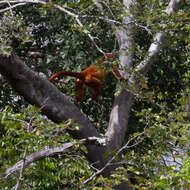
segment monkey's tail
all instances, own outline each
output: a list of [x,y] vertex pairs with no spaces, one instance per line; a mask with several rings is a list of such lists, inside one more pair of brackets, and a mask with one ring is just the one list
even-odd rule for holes
[[58,72],[52,75],[48,80],[50,81],[57,77],[64,76],[70,76],[78,78],[82,80],[84,80],[84,78],[82,74],[80,73],[68,71],[61,71],[59,72]]

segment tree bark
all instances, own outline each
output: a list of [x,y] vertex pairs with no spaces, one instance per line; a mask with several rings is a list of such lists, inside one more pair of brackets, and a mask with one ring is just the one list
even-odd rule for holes
[[[117,150],[121,146],[125,136],[126,131],[128,127],[128,120],[130,111],[133,101],[133,93],[124,89],[119,96],[115,98],[114,104],[113,108],[111,112],[109,125],[106,134],[107,139],[110,150]],[[129,67],[133,67],[134,63],[133,56],[134,52],[133,51],[135,43],[133,37],[133,27],[132,23],[134,15],[126,17],[123,18],[123,25],[124,25],[122,29],[116,31],[116,36],[118,40],[120,48],[120,63],[122,68]],[[141,74],[146,75],[150,68],[152,64],[155,60],[159,54],[160,50],[166,43],[165,36],[163,32],[158,32],[155,36],[152,44],[151,44],[146,57],[144,59],[137,67],[132,70],[141,72]],[[169,15],[173,13],[179,9],[182,4],[183,0],[171,0],[165,12]],[[130,7],[135,5],[133,0],[122,0],[125,7],[126,13],[130,15]],[[130,76],[128,84],[129,86],[134,85],[138,82],[138,78],[134,73]],[[124,78],[129,76],[127,72],[123,73]]]
[[[111,110],[109,125],[107,129],[106,135],[108,143],[110,150],[116,150],[120,148],[122,144],[127,130],[129,114],[132,103],[133,94],[126,90],[123,90],[115,99],[112,111]],[[130,14],[130,7],[133,6],[133,0],[124,0],[123,3],[125,7],[126,15],[129,15],[128,17],[125,16],[123,19],[123,27],[120,29],[116,31],[116,36],[119,44],[120,50],[119,55],[121,68],[130,67],[132,67],[134,63],[133,59],[134,53],[133,49],[135,44],[133,34],[133,24],[130,24],[133,20],[134,15],[131,15]],[[128,78],[129,77],[128,73],[123,71],[122,74],[124,78]]]
[[[13,54],[9,58],[0,54],[0,73],[6,78],[17,93],[25,98],[30,103],[41,108],[43,113],[54,122],[58,123],[73,118],[75,123],[79,123],[82,127],[79,131],[70,132],[74,137],[80,139],[94,136],[98,137],[100,136],[97,131],[90,122],[70,100],[68,97],[63,94],[52,84],[45,79],[39,76],[23,63],[23,62],[19,57]],[[102,156],[106,149],[111,150],[116,150],[121,147],[123,142],[128,125],[129,114],[133,100],[133,94],[127,90],[125,88],[115,99],[113,108],[110,117],[109,125],[106,134],[108,142],[108,147],[101,147],[97,145],[87,145],[88,153],[87,158],[90,163],[98,163],[96,167],[100,168],[104,165],[106,161]],[[134,63],[133,56],[134,39],[133,38],[133,25],[130,24],[132,17],[125,16],[123,19],[123,28],[116,31],[116,37],[119,43],[120,49],[120,63],[122,68],[128,67],[132,67]],[[163,33],[158,32],[154,39],[154,40],[149,49],[148,53],[143,62],[138,65],[135,69],[145,75],[158,55],[161,47],[165,42]],[[166,11],[169,15],[178,10],[183,0],[171,0]],[[130,11],[130,7],[134,1],[132,0],[122,0],[128,14]],[[135,74],[133,74],[129,79],[128,85],[132,85],[137,82]],[[127,72],[122,72],[124,78],[129,76]],[[128,51],[128,55],[126,55],[126,51]]]
[[[30,103],[42,109],[43,114],[45,114],[48,118],[57,123],[73,118],[74,122],[80,124],[82,128],[73,132],[69,131],[74,138],[80,139],[95,136],[100,137],[97,131],[92,125],[85,115],[80,111],[78,107],[76,107],[74,103],[71,102],[69,97],[66,96],[62,93],[52,84],[48,80],[41,77],[33,71],[27,66],[24,63],[19,57],[13,54],[9,57],[5,57],[7,56],[0,55],[0,72],[7,80],[18,94],[22,96]],[[87,145],[88,152],[87,159],[92,163],[96,162],[98,168],[102,167],[103,160],[102,156],[106,148],[95,145]]]

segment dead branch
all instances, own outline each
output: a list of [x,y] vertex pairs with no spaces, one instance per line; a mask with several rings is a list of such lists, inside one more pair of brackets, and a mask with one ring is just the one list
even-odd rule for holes
[[80,141],[76,142],[71,142],[63,144],[61,147],[57,147],[49,148],[51,147],[46,147],[43,149],[30,155],[31,156],[26,157],[18,162],[13,166],[7,169],[6,172],[6,177],[10,176],[12,174],[18,170],[20,170],[25,167],[31,164],[44,158],[52,156],[56,154],[62,153],[69,148],[70,148],[74,145],[79,144],[89,144],[93,145],[96,144],[99,146],[104,146],[105,144],[105,139],[96,137],[89,137],[85,139],[81,139]]

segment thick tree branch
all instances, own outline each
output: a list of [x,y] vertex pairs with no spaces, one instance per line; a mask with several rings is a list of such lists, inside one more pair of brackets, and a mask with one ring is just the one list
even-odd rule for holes
[[138,71],[145,75],[148,71],[152,63],[154,62],[158,55],[161,49],[164,44],[165,40],[165,35],[161,32],[159,33],[157,33],[154,39],[154,41],[151,45],[148,51],[148,56],[136,67],[136,71]]
[[[118,97],[116,97],[114,102],[114,106],[111,112],[110,120],[108,130],[107,128],[106,136],[108,140],[110,149],[119,149],[124,139],[126,130],[128,126],[128,120],[129,114],[133,100],[133,94],[127,90],[123,90]],[[118,40],[120,47],[120,63],[124,69],[125,66],[132,67],[133,65],[133,52],[134,46],[133,31],[133,25],[128,26],[116,31],[116,36]],[[140,72],[145,75],[150,68],[152,64],[159,54],[161,48],[163,47],[165,40],[164,34],[162,32],[158,32],[155,36],[154,40],[149,49],[148,54],[145,58],[134,70]],[[166,10],[166,13],[171,14],[178,10],[182,4],[183,0],[171,0]],[[127,14],[130,15],[130,7],[133,6],[134,0],[123,0]],[[134,73],[129,80],[129,85],[133,85],[137,82],[136,77]],[[129,23],[132,18],[129,16],[123,18],[123,24],[125,27],[125,23]],[[125,77],[128,76],[126,72]],[[127,57],[126,55],[127,52]]]
[[[7,57],[0,55],[0,73],[4,75],[16,91],[21,95],[30,103],[42,108],[43,113],[47,115],[53,122],[60,122],[72,118],[83,127],[81,130],[74,132],[73,136],[79,138],[86,138],[90,136],[94,136],[99,137],[99,136],[96,130],[92,125],[74,104],[53,85],[46,80],[40,77],[26,66],[18,57],[13,54],[11,57]],[[120,148],[125,136],[128,123],[128,119],[133,99],[133,94],[126,90],[123,90],[118,97],[115,98],[114,106],[110,118],[109,126],[106,134],[109,144],[109,149],[114,150]],[[125,16],[123,19],[123,29],[117,29],[116,36],[118,40],[120,48],[120,62],[122,67],[128,66],[130,67],[134,64],[133,55],[134,40],[133,37],[133,25],[125,27],[127,23],[130,23],[131,19],[129,16]],[[161,48],[164,43],[164,38],[163,33],[158,32],[154,39],[156,40],[151,45],[149,49],[148,54],[144,61],[137,66],[136,69],[143,74],[147,73],[151,66],[151,65],[158,55]],[[94,145],[87,145],[88,151],[88,155],[87,157],[90,162],[98,162],[105,165],[105,160],[102,156],[105,150],[105,148]],[[182,1],[178,0],[171,0],[166,11],[169,15],[178,10]],[[82,27],[78,16],[64,8],[54,7],[68,14],[69,14],[75,18],[80,27]],[[8,2],[13,3],[19,3],[23,2],[30,3],[45,3],[44,1],[30,0],[17,0]],[[128,15],[130,6],[135,1],[131,0],[123,0],[124,5]],[[127,72],[122,74],[126,76]],[[128,54],[126,57],[126,50]],[[6,1],[2,1],[1,3]]]
[[[71,147],[76,144],[78,143],[76,142],[68,142],[70,143],[66,143],[62,146],[60,147],[49,148],[45,148],[39,151],[34,153],[27,157],[25,159],[24,167],[28,166],[29,165],[46,157],[51,156],[55,154],[62,153],[67,149]],[[21,168],[23,164],[23,160],[21,160],[18,162],[13,166],[7,169],[6,172],[7,177]]]
[[[109,143],[109,147],[111,150],[115,150],[120,148],[123,142],[125,135],[128,123],[129,112],[131,107],[132,99],[133,95],[128,91],[124,90],[120,93],[120,95],[115,98],[114,105],[110,115],[110,119],[108,128],[106,134],[107,139]],[[132,67],[133,63],[134,51],[133,52],[135,43],[133,36],[133,31],[134,25],[133,20],[134,20],[133,16],[128,16],[132,14],[130,14],[130,8],[133,4],[133,0],[124,0],[123,3],[125,7],[126,16],[123,19],[123,27],[119,29],[117,29],[116,34],[117,39],[120,47],[120,53],[119,51],[120,57],[120,64],[122,68],[128,67]],[[123,74],[124,78],[128,78],[128,73],[126,72],[121,74]]]
[[52,156],[59,153],[64,153],[67,149],[72,147],[72,146],[80,143],[85,144],[93,144],[91,145],[97,144],[101,145],[103,140],[102,138],[92,137],[90,137],[86,139],[82,139],[78,142],[71,142],[63,144],[61,147],[57,147],[51,148],[47,147],[39,151],[34,153],[27,157],[26,156],[24,160],[21,160],[15,164],[15,165],[11,167],[6,170],[6,177],[7,177],[23,167],[23,163],[25,167],[35,162],[47,157]]
[[[164,33],[163,32],[159,32],[155,35],[154,40],[150,47],[148,51],[148,55],[147,56],[136,68],[136,70],[140,72],[145,75],[148,71],[151,65],[157,57],[159,53],[161,48],[165,45],[166,40],[164,39],[166,38]],[[172,14],[180,9],[184,2],[184,0],[171,0],[169,3],[168,7],[166,8],[166,12],[168,15]]]
[[104,167],[97,171],[89,178],[82,183],[86,183],[91,180],[96,176],[100,174],[103,171],[114,162],[115,158],[119,156],[119,155],[122,151],[133,147],[138,145],[139,144],[143,141],[143,138],[131,145],[129,145],[130,143],[136,139],[141,136],[145,133],[145,128],[144,131],[136,136],[135,136],[128,140],[128,142],[115,153],[108,161],[105,165]]
[[[72,136],[79,139],[83,138],[87,138],[93,136],[99,137],[97,130],[93,127],[91,123],[69,99],[69,98],[62,93],[52,84],[47,80],[41,77],[34,72],[27,66],[23,62],[18,56],[13,54],[9,57],[5,57],[7,56],[0,55],[0,72],[8,81],[14,89],[16,91],[22,96],[30,103],[38,107],[42,108],[42,112],[49,118],[53,121],[57,123],[73,118],[75,123],[79,123],[82,127],[81,129],[73,132],[69,131]],[[104,148],[93,145],[87,145],[88,153],[87,157],[90,162],[97,162],[101,163],[102,155]]]

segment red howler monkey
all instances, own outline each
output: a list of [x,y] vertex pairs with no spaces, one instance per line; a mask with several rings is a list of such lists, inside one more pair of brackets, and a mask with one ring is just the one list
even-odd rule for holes
[[[88,67],[81,72],[80,73],[68,71],[64,71],[58,72],[53,75],[49,78],[49,81],[53,80],[55,77],[64,76],[69,76],[76,77],[76,84],[77,92],[76,99],[77,101],[81,101],[83,97],[83,93],[85,86],[85,85],[92,89],[93,91],[92,99],[98,102],[100,101],[99,98],[99,96],[101,92],[102,85],[102,81],[104,80],[108,73],[109,72],[104,69],[101,69],[94,65],[92,65]],[[118,70],[117,67],[112,65],[112,68],[115,76],[118,80],[123,78]],[[98,64],[100,64],[106,60],[106,58],[113,58],[114,56],[114,54],[113,53],[109,53],[105,55],[107,56],[106,57],[104,56],[99,60]]]

